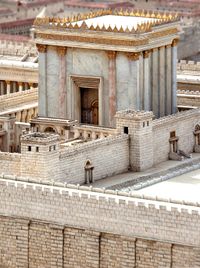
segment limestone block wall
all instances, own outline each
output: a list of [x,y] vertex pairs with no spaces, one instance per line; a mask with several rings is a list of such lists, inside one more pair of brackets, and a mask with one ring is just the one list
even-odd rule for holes
[[8,174],[13,175],[20,176],[21,174],[21,169],[20,171],[21,163],[21,154],[15,153],[0,152],[0,173]]
[[[188,106],[192,107],[190,106],[200,107],[200,92],[198,91],[191,91],[179,90],[177,95],[177,102],[179,106]],[[200,84],[199,87],[200,89]]]
[[61,181],[66,181],[72,183],[77,183],[81,184],[85,183],[85,167],[87,160],[90,160],[94,168],[93,171],[93,180],[95,181],[105,177],[124,172],[128,170],[129,162],[129,144],[128,135],[124,134],[119,136],[109,137],[103,139],[91,141],[84,144],[76,145],[72,146],[72,148],[67,148],[61,151],[60,157],[59,170],[59,176]]
[[[200,243],[198,237],[200,229],[200,209],[194,205],[186,205],[138,199],[132,197],[82,190],[71,189],[63,187],[42,185],[19,181],[12,181],[0,179],[0,235],[0,262],[2,266],[7,268],[14,267],[49,267],[70,268],[74,267],[105,268],[111,267],[124,268],[147,268],[158,268],[162,267],[177,268],[200,267]],[[188,222],[191,227],[188,229]]]
[[153,123],[153,142],[154,150],[153,148],[154,154],[154,164],[164,161],[168,160],[168,154],[170,150],[169,137],[170,139],[170,132],[175,131],[178,138],[179,136],[178,144],[178,148],[188,153],[193,152],[194,142],[195,142],[194,137],[193,130],[194,132],[195,125],[199,123],[199,118],[200,112],[197,108],[186,112],[178,113],[174,115],[169,116],[154,120]]
[[177,71],[178,75],[179,73],[194,74],[196,73],[197,75],[200,70],[200,62],[191,61],[181,60],[177,62]]

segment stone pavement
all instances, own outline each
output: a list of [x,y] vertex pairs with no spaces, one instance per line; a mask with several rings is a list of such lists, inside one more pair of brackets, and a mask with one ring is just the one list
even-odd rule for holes
[[[99,180],[93,183],[92,186],[97,187],[103,188],[103,187],[107,188],[125,190],[135,184],[142,181],[153,178],[154,177],[158,177],[163,176],[171,172],[171,173],[180,169],[186,168],[198,163],[200,163],[200,154],[198,153],[193,153],[191,159],[186,159],[182,161],[179,161],[169,160],[165,162],[160,163],[154,167],[151,168],[145,171],[139,172],[128,172],[121,174],[120,174],[105,178],[106,179]],[[175,173],[173,177],[178,176]],[[190,171],[192,170],[187,170]]]

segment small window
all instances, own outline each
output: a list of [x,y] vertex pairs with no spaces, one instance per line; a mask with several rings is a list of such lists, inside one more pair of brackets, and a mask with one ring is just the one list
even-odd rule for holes
[[172,138],[176,137],[176,133],[177,132],[173,131],[171,132],[170,133],[170,138]]
[[28,146],[28,151],[31,151],[31,146]]
[[149,126],[149,121],[147,121],[147,126]]
[[36,152],[39,152],[39,147],[37,145],[36,150]]
[[52,146],[49,146],[49,150],[50,152],[52,148],[50,147]]
[[54,144],[53,149],[56,150],[56,145],[55,146]]
[[88,133],[88,138],[90,138],[90,133]]
[[80,133],[80,137],[82,137],[83,136],[81,131]]
[[125,134],[129,134],[129,132],[128,127],[124,127],[124,132]]
[[98,133],[96,136],[96,139],[100,138],[99,137]]
[[145,127],[145,122],[143,122],[143,127]]

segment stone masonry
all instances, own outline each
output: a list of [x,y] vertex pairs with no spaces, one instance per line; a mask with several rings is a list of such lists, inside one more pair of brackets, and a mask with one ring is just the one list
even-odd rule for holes
[[[200,267],[200,261],[199,257],[200,245],[198,237],[200,218],[199,204],[185,205],[137,198],[129,196],[113,195],[108,193],[94,192],[83,190],[79,190],[61,187],[35,184],[22,181],[12,181],[0,179],[0,253],[0,267],[9,268],[37,268],[41,267],[48,268],[70,268],[74,267],[105,268],[115,267],[120,268],[163,268],[179,268]],[[188,232],[188,222],[190,222],[190,229]]]

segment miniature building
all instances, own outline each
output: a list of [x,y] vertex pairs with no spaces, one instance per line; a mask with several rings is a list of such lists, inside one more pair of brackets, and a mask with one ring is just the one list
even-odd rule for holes
[[77,120],[82,123],[109,126],[115,126],[114,116],[117,111],[127,109],[152,111],[156,117],[162,117],[176,112],[176,67],[178,28],[177,16],[156,14],[151,12],[146,13],[113,11],[108,10],[90,14],[83,17],[76,17],[72,20],[64,19],[37,18],[34,23],[37,47],[39,52],[39,116],[60,118]]

